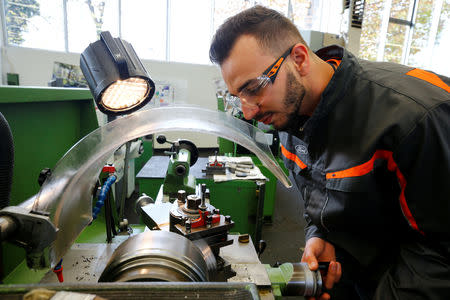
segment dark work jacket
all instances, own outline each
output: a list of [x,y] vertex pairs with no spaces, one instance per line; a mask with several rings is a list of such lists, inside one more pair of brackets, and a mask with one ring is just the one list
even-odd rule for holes
[[433,73],[397,64],[359,60],[350,53],[336,46],[320,49],[317,54],[324,60],[332,58],[342,59],[311,117],[299,128],[280,133],[281,148],[285,165],[291,170],[297,185],[304,198],[306,226],[306,238],[320,237],[331,242],[350,253],[362,264],[367,266],[373,263],[390,249],[392,244],[417,237],[442,243],[449,250],[450,233],[450,79]]

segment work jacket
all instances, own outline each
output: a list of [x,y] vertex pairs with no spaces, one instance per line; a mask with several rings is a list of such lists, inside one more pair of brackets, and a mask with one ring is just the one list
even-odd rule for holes
[[281,150],[285,165],[290,169],[304,200],[306,224],[306,238],[320,237],[331,242],[354,256],[362,265],[368,265],[390,248],[392,244],[416,237],[442,242],[449,250],[450,227],[450,79],[430,72],[397,64],[360,60],[342,48],[334,46],[319,50],[317,54],[324,60],[333,60],[338,66],[332,78],[322,94],[320,101],[312,116],[298,127],[280,133]]

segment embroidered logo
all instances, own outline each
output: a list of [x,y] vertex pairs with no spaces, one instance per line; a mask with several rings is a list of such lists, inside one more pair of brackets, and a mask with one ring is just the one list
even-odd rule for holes
[[296,145],[295,148],[296,152],[299,153],[304,154],[308,154],[308,151],[306,146],[304,145]]

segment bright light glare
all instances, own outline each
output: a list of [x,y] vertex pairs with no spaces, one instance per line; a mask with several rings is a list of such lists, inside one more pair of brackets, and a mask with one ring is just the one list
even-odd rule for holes
[[117,81],[109,86],[104,92],[102,96],[101,102],[105,108],[112,110],[122,110],[130,108],[142,102],[147,96],[149,92],[149,86],[146,80],[139,78],[135,77],[124,80]]

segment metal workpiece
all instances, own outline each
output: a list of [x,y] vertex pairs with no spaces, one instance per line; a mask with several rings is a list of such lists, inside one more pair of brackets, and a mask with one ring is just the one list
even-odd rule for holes
[[175,233],[164,231],[147,231],[131,237],[121,244],[114,252],[99,279],[99,282],[123,282],[138,281],[201,282],[209,280],[209,274],[214,272],[215,263],[207,265],[206,259],[211,259],[204,256],[202,251],[192,242],[182,236]]
[[311,271],[306,263],[292,263],[293,271],[292,276],[286,286],[286,295],[292,295],[299,296],[297,295],[306,296],[316,296],[321,295],[322,291],[322,277],[320,271]]
[[313,297],[321,295],[323,285],[322,276],[319,270],[311,271],[306,263],[301,262],[299,263],[285,263],[277,267],[271,267],[266,264],[266,269],[270,279],[275,296],[280,293],[284,296],[298,296]]
[[143,214],[142,213],[142,207],[152,203],[155,203],[155,200],[149,196],[144,193],[136,200],[135,207],[135,212],[139,215]]

